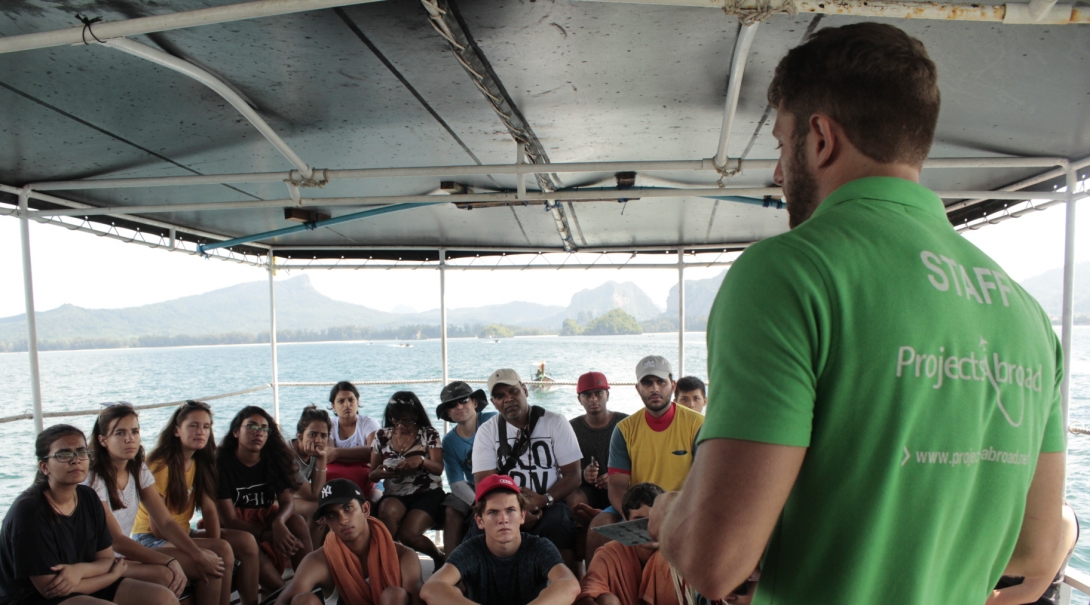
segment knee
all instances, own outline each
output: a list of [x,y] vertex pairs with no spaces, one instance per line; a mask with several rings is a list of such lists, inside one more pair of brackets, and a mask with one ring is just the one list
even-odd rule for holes
[[308,592],[297,595],[290,600],[290,605],[321,605],[321,599],[314,594]]
[[156,603],[164,605],[178,605],[179,603],[178,599],[171,590],[169,590],[166,586],[154,585],[153,590],[148,593],[148,598],[146,602],[151,603]]
[[251,534],[247,532],[237,532],[235,539],[230,543],[236,559],[247,559],[256,558],[259,552],[259,547],[255,537]]
[[390,586],[383,591],[380,597],[379,605],[408,605],[410,601],[409,595],[402,587],[396,586]]
[[606,512],[602,512],[595,516],[590,525],[590,528],[603,527],[601,526],[609,525],[620,522],[621,518],[617,514]]
[[397,540],[403,543],[414,540],[423,534],[423,532],[413,530],[416,528],[410,528],[402,524],[397,531]]
[[464,523],[465,515],[453,508],[447,507],[445,510],[445,523],[448,528],[459,526]]

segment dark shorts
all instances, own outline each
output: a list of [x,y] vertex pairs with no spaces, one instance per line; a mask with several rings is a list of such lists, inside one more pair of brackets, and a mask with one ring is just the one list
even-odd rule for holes
[[[555,545],[558,550],[575,550],[575,530],[576,526],[573,514],[569,506],[564,502],[557,502],[543,509],[542,517],[533,528],[521,530],[526,533],[547,539]],[[465,536],[466,540],[484,533],[474,522]]]
[[38,595],[38,599],[19,600],[19,605],[57,605],[69,599],[79,596],[87,596],[109,602],[113,602],[118,588],[125,578],[121,578],[110,585],[88,595],[81,593],[74,593],[61,597],[55,597],[51,599],[47,599]]
[[446,496],[445,492],[441,489],[435,489],[404,496],[392,495],[383,495],[375,509],[380,510],[383,501],[390,499],[394,499],[399,501],[406,507],[406,512],[414,510],[419,510],[424,512],[430,516],[436,522],[441,521],[445,518],[442,509],[443,503]]
[[577,488],[582,491],[586,497],[590,506],[596,509],[604,509],[610,506],[610,503],[607,489],[600,489],[584,483]]

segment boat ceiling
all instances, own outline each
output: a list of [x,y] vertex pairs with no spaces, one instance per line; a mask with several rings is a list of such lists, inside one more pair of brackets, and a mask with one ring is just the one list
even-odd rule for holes
[[[235,88],[309,165],[316,168],[345,169],[515,163],[516,145],[507,128],[429,20],[420,0],[387,0],[368,4],[168,31],[131,38],[207,69]],[[739,22],[718,9],[574,1],[457,0],[456,11],[552,163],[697,159],[714,156],[720,136],[725,92]],[[0,54],[0,183],[16,187],[42,181],[290,171],[293,167],[219,95],[185,76],[102,45],[78,45]],[[885,19],[923,41],[939,69],[942,109],[932,158],[1009,156],[1090,157],[1090,25],[1041,25]],[[281,256],[435,258],[438,247],[457,249],[451,256],[507,249],[561,249],[555,219],[540,203],[466,209],[449,204],[423,207],[266,240]],[[680,196],[564,204],[576,248],[736,246],[786,231],[786,211],[762,206]],[[857,17],[800,15],[773,17],[759,27],[750,53],[728,150],[731,158],[776,159],[765,94],[777,61],[811,29],[860,21]],[[110,21],[231,4],[229,0],[4,0],[0,5],[0,37],[78,26],[74,12]],[[95,206],[178,204],[285,199],[289,193],[283,183],[63,190],[54,195]],[[308,198],[433,194],[444,180],[455,180],[477,191],[515,191],[515,175],[454,177],[412,177],[339,180],[302,192]],[[179,230],[239,237],[299,224],[286,221],[282,208],[146,214]],[[926,169],[922,181],[935,190],[994,190],[1047,171],[1046,167],[1015,169]],[[716,187],[714,171],[641,172],[639,184]],[[613,172],[558,174],[562,188],[615,185]],[[771,187],[772,170],[747,170],[724,181],[728,186]],[[993,202],[950,215],[957,223],[1010,202]],[[316,209],[335,216],[368,208],[361,204]],[[31,199],[31,208],[56,208],[50,203]],[[15,204],[15,196],[0,193],[0,203]]]

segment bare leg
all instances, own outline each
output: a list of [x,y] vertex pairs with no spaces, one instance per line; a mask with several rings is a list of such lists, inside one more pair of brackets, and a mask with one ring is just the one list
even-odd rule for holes
[[159,605],[177,605],[178,601],[172,592],[164,586],[153,584],[132,579],[125,579],[120,584],[115,595],[114,603],[118,605],[145,605],[153,603]]
[[259,585],[264,589],[267,594],[279,589],[284,586],[283,576],[265,553],[264,551],[259,551],[260,570],[259,573]]
[[[229,605],[232,588],[232,578],[235,560],[234,552],[230,544],[224,539],[198,538],[193,539],[199,547],[216,553],[224,562],[225,575],[221,578],[210,578],[210,582],[197,584],[195,593],[196,605]],[[190,578],[196,577],[196,568],[193,572],[194,576],[189,576],[190,571],[186,566],[186,561],[194,565],[196,564],[188,557],[183,558],[179,556],[179,560]]]
[[110,602],[87,596],[76,596],[60,602],[58,605],[112,605]]
[[313,514],[317,508],[317,501],[310,501],[297,497],[294,499],[295,511],[299,515],[307,522],[311,538],[312,550],[322,544],[321,539],[325,537],[321,526],[312,520]]
[[[193,559],[176,547],[168,545],[157,550],[177,559],[188,579],[194,585],[194,593],[195,605],[226,605],[221,602],[221,588],[222,578],[216,578],[210,575],[206,580],[202,580],[197,564]],[[233,560],[230,566],[225,565],[225,572],[229,574],[233,568]],[[223,542],[223,546],[230,552],[230,546]],[[129,561],[129,570],[133,569],[133,563]],[[138,577],[134,579],[144,579]]]
[[407,513],[401,521],[398,539],[401,543],[417,551],[432,557],[435,562],[435,569],[441,567],[446,560],[432,541],[423,534],[435,525],[435,520],[428,514],[420,510],[412,510]]
[[235,589],[239,592],[241,605],[256,605],[260,602],[258,596],[259,574],[259,548],[255,538],[252,534],[237,530],[221,529],[222,538],[230,544],[235,558],[241,562],[238,577],[236,578]]
[[443,533],[444,541],[444,549],[445,555],[449,555],[462,541],[464,537],[464,529],[465,515],[454,509],[449,507],[445,507],[445,520]]
[[390,532],[392,536],[397,537],[400,523],[407,511],[403,503],[395,498],[385,498],[378,506],[377,516],[384,524]]
[[293,535],[303,543],[303,547],[298,550],[291,558],[293,569],[298,569],[303,558],[313,550],[313,544],[310,533],[310,529],[303,516],[297,515],[293,515],[289,520],[286,525]]
[[619,598],[611,593],[604,593],[596,598],[595,601],[597,605],[621,605]]
[[385,589],[380,596],[379,605],[410,605],[410,596],[402,587],[396,586],[390,586]]
[[162,565],[149,565],[134,561],[127,561],[127,568],[124,577],[168,587],[173,579],[173,574],[170,569]]
[[610,540],[598,532],[593,531],[594,528],[616,523],[622,520],[620,516],[612,513],[604,512],[596,516],[590,524],[586,542],[586,565],[588,569],[593,558],[595,551]]
[[323,605],[323,601],[316,595],[312,593],[304,593],[295,596],[291,601],[289,605]]

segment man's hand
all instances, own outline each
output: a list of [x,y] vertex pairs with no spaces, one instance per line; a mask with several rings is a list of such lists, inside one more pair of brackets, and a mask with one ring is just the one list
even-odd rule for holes
[[584,502],[579,502],[573,509],[573,513],[575,517],[589,524],[596,516],[602,512],[602,509],[595,508]]
[[592,455],[591,461],[583,472],[583,479],[585,483],[596,485],[599,479],[599,465]]
[[70,594],[76,587],[83,578],[82,574],[74,565],[61,565],[52,566],[50,570],[58,572],[51,582],[45,587],[44,596],[49,599]]

